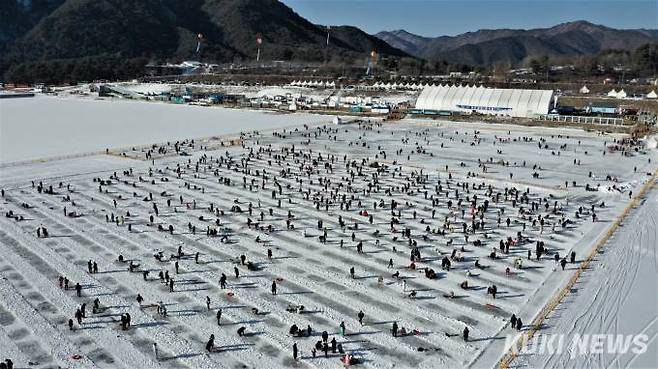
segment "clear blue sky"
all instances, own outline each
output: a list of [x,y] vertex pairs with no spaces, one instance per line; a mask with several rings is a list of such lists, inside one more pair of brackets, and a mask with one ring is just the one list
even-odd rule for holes
[[384,30],[404,29],[410,32],[426,36],[452,35],[485,28],[534,28],[551,26],[559,23],[581,19],[615,28],[658,28],[658,0],[555,0],[551,1],[537,0],[478,0],[285,0],[281,0],[299,14],[313,23],[335,25],[354,25],[372,34]]

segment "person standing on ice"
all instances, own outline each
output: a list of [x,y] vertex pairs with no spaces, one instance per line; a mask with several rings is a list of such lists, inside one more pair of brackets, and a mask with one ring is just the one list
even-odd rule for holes
[[225,274],[223,272],[222,274],[219,281],[221,290],[226,288],[226,284],[227,278]]
[[272,295],[276,295],[277,293],[277,287],[276,280],[273,280],[271,287],[271,289]]
[[215,337],[214,334],[211,334],[209,339],[205,347],[207,352],[212,352],[214,348],[214,341]]
[[218,326],[222,324],[221,323],[222,310],[223,309],[219,308],[216,315],[217,323]]
[[209,296],[206,296],[206,302],[207,310],[209,311],[210,309],[211,301]]
[[344,321],[342,321],[339,326],[339,331],[341,336],[344,337],[346,333],[346,330]]
[[158,349],[157,343],[154,342],[152,346],[152,347],[156,361],[159,360]]
[[297,343],[294,343],[292,349],[293,347],[293,357],[294,361],[297,361],[298,359],[298,350]]
[[469,330],[466,326],[463,331],[463,340],[466,342],[468,342],[469,336]]
[[361,310],[360,310],[357,316],[360,324],[363,326],[363,319],[365,315],[363,311]]
[[236,265],[235,267],[234,265],[234,270],[235,278],[238,279],[239,277],[239,270]]

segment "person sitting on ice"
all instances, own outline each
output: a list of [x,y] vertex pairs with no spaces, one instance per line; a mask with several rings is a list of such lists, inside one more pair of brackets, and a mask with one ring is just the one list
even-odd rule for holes
[[140,264],[136,264],[131,260],[128,268],[129,272],[133,272],[137,269],[139,268]]
[[518,269],[522,269],[523,265],[523,262],[522,258],[516,258],[515,261],[515,267]]

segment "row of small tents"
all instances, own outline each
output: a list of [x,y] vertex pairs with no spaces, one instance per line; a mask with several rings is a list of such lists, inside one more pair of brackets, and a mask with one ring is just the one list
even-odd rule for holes
[[[398,89],[411,90],[421,90],[426,87],[437,86],[434,84],[424,83],[389,83],[377,82],[372,85],[364,87],[367,88],[385,90],[394,90]],[[335,82],[315,81],[303,81],[294,81],[290,83],[291,86],[300,87],[321,87],[332,88],[336,87]]]
[[298,80],[300,81],[294,81],[290,83],[291,86],[304,87],[323,87],[332,88],[336,86],[335,82],[331,81],[332,82],[320,81],[304,81]]
[[[609,97],[622,99],[627,97],[627,93],[622,89],[618,91],[614,89],[613,89],[607,93],[608,98]],[[658,94],[653,90],[651,92],[646,95],[645,94],[645,98],[650,99],[654,99],[658,98]],[[586,94],[590,93],[590,90],[586,87],[588,86],[584,86],[578,91],[582,94]]]

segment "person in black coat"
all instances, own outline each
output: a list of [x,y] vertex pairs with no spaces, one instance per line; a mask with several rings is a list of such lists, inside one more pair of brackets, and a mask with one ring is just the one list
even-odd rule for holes
[[212,351],[214,348],[214,341],[215,337],[214,334],[211,334],[209,339],[205,347],[208,352],[212,352]]

